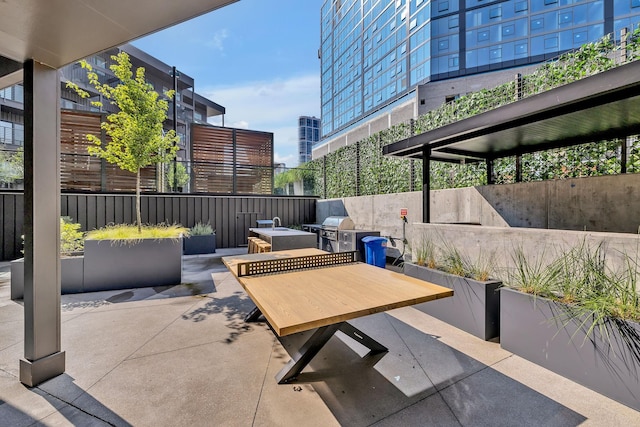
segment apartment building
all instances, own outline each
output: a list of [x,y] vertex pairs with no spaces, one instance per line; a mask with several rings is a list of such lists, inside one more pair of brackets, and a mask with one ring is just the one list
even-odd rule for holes
[[313,159],[350,144],[399,122],[405,122],[463,94],[499,85],[545,61],[609,34],[619,40],[622,28],[631,30],[640,24],[640,0],[339,0],[326,0],[321,9],[321,44],[320,48],[322,125],[321,141],[313,147]]

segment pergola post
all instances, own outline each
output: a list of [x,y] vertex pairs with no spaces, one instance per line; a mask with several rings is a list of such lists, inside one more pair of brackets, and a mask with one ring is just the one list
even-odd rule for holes
[[60,123],[60,88],[57,70],[28,59],[24,64],[24,115],[25,119],[24,162],[25,173],[24,206],[24,339],[24,359],[20,359],[20,382],[31,387],[63,373],[65,369],[65,354],[61,349],[61,280],[59,254],[60,202],[60,152],[59,145]]
[[486,166],[487,184],[490,185],[494,184],[494,176],[493,159],[491,158],[487,158],[486,161]]
[[423,223],[430,223],[430,168],[431,148],[427,146],[423,146],[422,150],[423,168],[423,186],[422,190],[423,196],[422,195],[423,203]]

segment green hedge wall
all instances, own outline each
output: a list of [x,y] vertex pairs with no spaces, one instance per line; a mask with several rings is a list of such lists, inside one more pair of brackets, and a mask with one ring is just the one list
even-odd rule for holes
[[[463,96],[417,118],[410,123],[398,124],[351,145],[343,147],[321,158],[308,163],[304,167],[313,178],[315,193],[322,197],[331,198],[393,193],[420,190],[422,183],[422,161],[382,155],[382,147],[414,135],[426,132],[538,93],[578,80],[640,58],[640,26],[626,38],[626,47],[612,42],[609,35],[596,42],[583,45],[580,49],[562,55],[555,60],[543,64],[532,73],[522,77],[520,94],[516,93],[516,81],[509,82],[492,89],[486,89]],[[621,173],[621,144],[617,141],[598,141],[572,147],[522,155],[522,181],[533,181]],[[431,161],[431,189],[467,187],[487,184],[485,162],[467,164],[454,164]],[[516,163],[514,156],[494,160],[494,183],[515,183]],[[640,140],[636,136],[631,137],[627,163],[627,172],[640,172]]]

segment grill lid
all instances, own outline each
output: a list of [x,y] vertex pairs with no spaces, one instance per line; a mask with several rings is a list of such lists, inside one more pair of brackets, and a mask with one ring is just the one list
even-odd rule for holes
[[322,227],[326,229],[347,230],[352,230],[355,228],[354,223],[349,217],[345,216],[329,216],[322,222]]

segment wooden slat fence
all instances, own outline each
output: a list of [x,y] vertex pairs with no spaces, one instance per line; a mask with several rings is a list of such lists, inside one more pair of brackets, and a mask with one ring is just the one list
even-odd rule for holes
[[271,194],[273,182],[273,133],[239,129],[226,128],[204,125],[191,125],[192,179],[192,191],[198,193],[259,194]]
[[[255,227],[257,219],[270,219],[276,216],[280,217],[283,225],[292,225],[315,222],[317,197],[233,196],[179,195],[143,195],[141,199],[142,219],[143,223],[178,223],[189,228],[198,222],[208,222],[216,231],[217,246],[221,248],[242,246],[247,244],[248,228]],[[135,219],[135,196],[131,194],[74,194],[66,193],[61,196],[61,215],[72,217],[74,221],[80,223],[84,231],[98,228],[111,223],[133,223]],[[0,229],[2,245],[0,249],[0,259],[4,261],[21,257],[24,198],[21,192],[0,192],[0,218],[2,225]]]
[[[61,112],[60,125],[61,129],[60,140],[61,161],[60,168],[61,189],[75,191],[135,191],[135,174],[121,169],[87,153],[87,148],[90,144],[86,138],[86,134],[93,134],[102,139],[103,145],[111,141],[102,131],[100,125],[105,116],[98,113],[64,110]],[[141,191],[156,191],[157,187],[156,172],[156,166],[151,166],[141,170]]]

